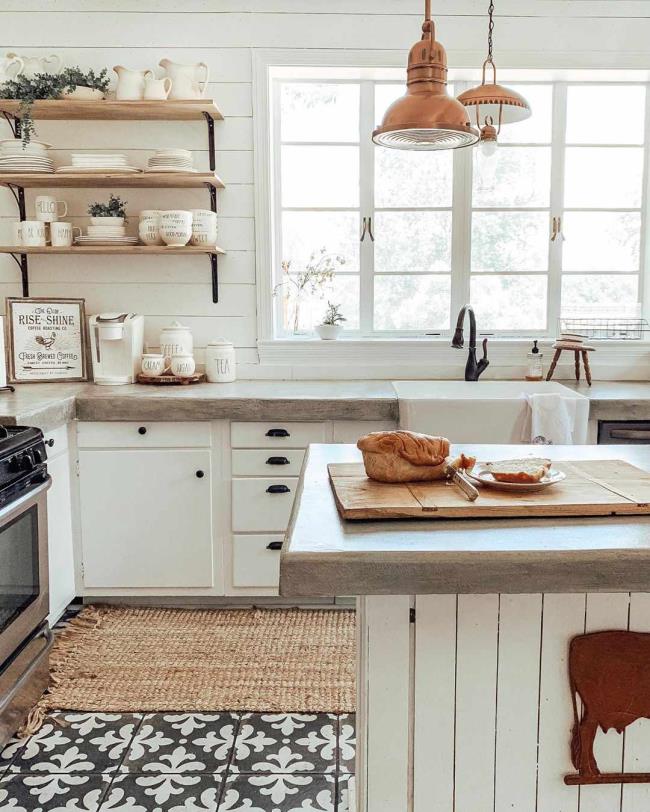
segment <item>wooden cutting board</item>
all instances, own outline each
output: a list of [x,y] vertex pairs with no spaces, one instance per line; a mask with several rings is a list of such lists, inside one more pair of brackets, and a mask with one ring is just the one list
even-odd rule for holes
[[650,474],[622,460],[589,461],[580,462],[553,462],[553,468],[565,472],[566,479],[541,491],[516,493],[497,490],[478,485],[480,497],[474,502],[469,502],[458,488],[444,481],[387,484],[371,480],[366,476],[363,464],[332,464],[327,467],[339,513],[343,518],[354,520],[411,518],[430,519],[471,518],[560,517],[650,514]]

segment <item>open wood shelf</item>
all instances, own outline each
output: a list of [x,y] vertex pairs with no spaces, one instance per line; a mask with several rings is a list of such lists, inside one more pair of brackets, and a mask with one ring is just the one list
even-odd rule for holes
[[140,245],[110,245],[106,246],[92,245],[63,247],[41,246],[0,246],[0,253],[17,255],[42,254],[40,255],[59,254],[137,254],[146,255],[155,254],[160,255],[225,254],[224,250],[217,246],[193,246],[189,245],[181,247]]
[[89,188],[113,188],[117,187],[132,188],[200,188],[207,186],[218,188],[226,188],[221,179],[214,172],[200,173],[157,173],[151,172],[131,173],[5,173],[0,172],[0,185],[28,188],[62,187]]
[[[222,120],[223,116],[212,99],[191,100],[131,101],[103,100],[97,101],[85,101],[68,99],[35,101],[32,108],[32,115],[35,120],[63,120],[67,119],[90,120],[187,120],[203,120],[206,116],[213,120]],[[20,102],[16,100],[0,100],[0,113],[15,118],[20,118]]]

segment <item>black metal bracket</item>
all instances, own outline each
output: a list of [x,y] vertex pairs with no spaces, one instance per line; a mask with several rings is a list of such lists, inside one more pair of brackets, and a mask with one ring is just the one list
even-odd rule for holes
[[13,134],[14,138],[20,138],[22,134],[21,129],[21,122],[20,118],[11,115],[6,112],[3,112],[3,115],[7,122],[8,122]]
[[212,292],[212,299],[213,303],[218,303],[219,299],[218,272],[218,255],[214,252],[209,254],[211,266]]
[[211,184],[206,184],[209,191],[210,197],[210,206],[212,212],[217,213],[217,191],[215,187]]
[[13,393],[15,393],[15,387],[11,385],[5,385],[7,386],[0,387],[0,392],[4,392],[7,391]]
[[204,111],[203,114],[207,123],[208,133],[209,159],[209,163],[210,171],[214,172],[216,167],[215,160],[215,150],[214,127],[214,120],[210,114]]
[[28,267],[27,254],[16,254],[12,253],[10,254],[19,267],[21,272],[22,294],[23,297],[29,297],[29,286]]
[[23,187],[12,184],[7,184],[8,187],[15,199],[19,210],[19,216],[22,223],[26,218],[25,192]]

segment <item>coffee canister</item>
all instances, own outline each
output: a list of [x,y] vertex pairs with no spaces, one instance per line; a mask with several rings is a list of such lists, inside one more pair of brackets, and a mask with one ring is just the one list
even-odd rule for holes
[[190,329],[177,321],[173,321],[171,325],[162,329],[159,340],[161,352],[169,365],[172,355],[193,355],[193,338]]
[[220,383],[232,382],[236,380],[236,358],[233,343],[224,338],[218,338],[209,342],[206,348],[205,363],[207,378],[209,382]]

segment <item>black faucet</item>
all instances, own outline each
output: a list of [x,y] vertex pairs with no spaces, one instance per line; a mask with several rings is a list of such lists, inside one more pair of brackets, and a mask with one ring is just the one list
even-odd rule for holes
[[470,324],[470,332],[469,351],[468,358],[465,369],[465,381],[477,381],[489,364],[487,356],[487,347],[488,339],[486,338],[482,341],[483,353],[483,357],[477,361],[476,354],[476,321],[474,312],[471,305],[466,305],[460,310],[455,331],[452,342],[452,347],[462,349],[464,345],[463,327],[466,313],[469,312]]

